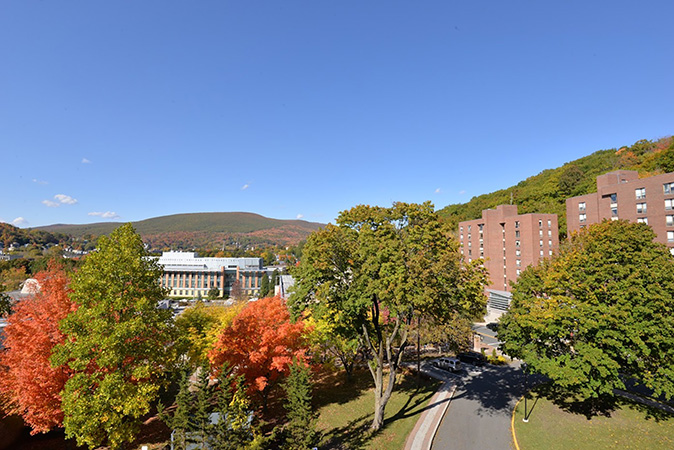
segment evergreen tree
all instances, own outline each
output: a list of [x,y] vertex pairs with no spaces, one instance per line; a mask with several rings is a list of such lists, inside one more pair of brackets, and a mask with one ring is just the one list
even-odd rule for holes
[[235,376],[226,364],[222,371],[216,411],[219,415],[219,419],[213,428],[212,435],[214,448],[225,450],[252,449],[261,447],[265,441],[252,425],[252,412],[242,376]]
[[275,291],[275,287],[276,287],[278,283],[279,271],[275,269],[272,274],[271,280],[270,283],[270,291],[269,295],[274,295]]
[[265,273],[262,277],[260,285],[260,289],[259,298],[264,298],[268,296],[269,296],[270,290],[270,281],[268,275]]
[[211,410],[211,403],[212,391],[209,386],[209,371],[208,367],[204,365],[199,370],[198,380],[196,388],[195,404],[193,420],[194,438],[193,442],[196,444],[196,448],[200,450],[209,450],[209,443],[212,425],[210,420]]
[[310,370],[308,366],[294,358],[293,363],[290,367],[290,373],[284,384],[284,388],[286,392],[287,398],[285,405],[288,421],[286,428],[287,437],[284,448],[288,450],[306,450],[313,447],[316,442],[317,433],[315,424],[317,415],[313,412],[311,402],[312,398],[310,376]]
[[189,389],[189,376],[186,371],[182,377],[180,384],[179,391],[176,398],[176,408],[173,415],[168,414],[160,402],[158,406],[159,417],[167,426],[173,430],[173,446],[174,450],[186,450],[188,442],[188,435],[192,428],[190,421],[193,409],[193,399]]
[[0,292],[0,317],[4,317],[8,316],[13,313],[12,312],[12,301],[10,296],[9,298],[9,295]]

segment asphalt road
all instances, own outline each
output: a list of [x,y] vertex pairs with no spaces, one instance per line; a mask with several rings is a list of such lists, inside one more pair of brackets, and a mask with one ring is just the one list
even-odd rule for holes
[[472,371],[464,372],[458,375],[461,379],[453,398],[438,430],[432,446],[432,450],[504,450],[513,449],[510,427],[511,415],[514,405],[524,392],[523,375],[518,362],[507,366],[485,366],[480,373]]

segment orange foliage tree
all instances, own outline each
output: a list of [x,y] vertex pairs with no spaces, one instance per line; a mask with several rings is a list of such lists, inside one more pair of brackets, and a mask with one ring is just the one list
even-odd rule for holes
[[5,413],[21,415],[26,423],[32,427],[31,433],[45,432],[62,424],[63,416],[60,393],[70,375],[70,371],[64,367],[52,367],[49,360],[53,347],[65,340],[58,327],[59,321],[76,309],[76,305],[69,300],[69,279],[62,265],[51,261],[46,271],[40,272],[35,276],[41,287],[41,291],[30,298],[17,303],[5,329],[4,351],[0,352],[0,397],[3,401]]
[[261,299],[246,306],[233,321],[231,326],[223,330],[209,356],[211,364],[218,369],[226,362],[238,375],[243,375],[250,391],[260,394],[265,408],[269,392],[278,381],[289,373],[293,357],[306,364],[306,354],[305,324],[300,320],[291,324],[290,316],[284,300],[277,297]]

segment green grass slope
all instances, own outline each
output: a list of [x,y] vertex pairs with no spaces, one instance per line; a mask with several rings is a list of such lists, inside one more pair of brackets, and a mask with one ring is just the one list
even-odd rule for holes
[[565,203],[567,198],[596,192],[596,177],[607,172],[623,169],[639,171],[640,177],[645,177],[663,173],[674,172],[674,139],[670,136],[653,141],[641,140],[629,147],[623,147],[619,149],[601,150],[553,169],[548,169],[513,186],[494,192],[474,197],[467,203],[449,205],[439,210],[439,215],[457,229],[460,221],[480,218],[482,210],[494,208],[498,205],[512,203],[518,206],[519,214],[534,213],[556,213],[559,217],[559,228],[561,237],[566,235]]

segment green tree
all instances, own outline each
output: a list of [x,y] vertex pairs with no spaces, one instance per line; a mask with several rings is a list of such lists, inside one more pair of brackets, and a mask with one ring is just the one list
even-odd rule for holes
[[499,332],[503,351],[509,355],[524,360],[532,371],[546,375],[559,388],[581,400],[611,397],[615,388],[624,389],[622,375],[635,378],[654,390],[655,394],[671,398],[674,393],[674,320],[672,296],[674,292],[674,261],[664,245],[653,242],[655,234],[646,224],[632,224],[625,221],[604,221],[574,235],[570,243],[562,247],[558,255],[524,271],[513,288],[513,300],[508,312],[502,317]]
[[173,432],[173,446],[174,450],[186,450],[187,446],[190,442],[188,438],[192,427],[190,420],[193,413],[193,401],[191,393],[189,391],[189,374],[184,371],[180,384],[178,393],[175,400],[176,405],[172,415],[167,412],[161,402],[158,405],[158,414],[160,418]]
[[56,365],[66,365],[75,372],[65,385],[62,397],[66,435],[77,439],[79,445],[87,445],[92,448],[106,443],[114,449],[133,439],[139,427],[141,417],[149,412],[152,403],[156,398],[166,370],[171,369],[174,360],[173,345],[175,335],[170,311],[158,309],[158,302],[166,295],[159,283],[163,270],[154,259],[148,258],[141,239],[130,224],[125,224],[99,240],[99,250],[89,255],[81,268],[74,276],[70,286],[72,290],[71,298],[79,307],[59,324],[67,340],[53,350],[52,363]]
[[220,297],[220,290],[216,287],[211,287],[213,288],[209,289],[207,296],[209,300],[214,300]]
[[12,300],[10,296],[4,293],[0,292],[0,317],[5,317],[9,316],[12,312]]
[[270,290],[269,294],[270,296],[274,295],[275,291],[275,287],[276,287],[278,283],[278,279],[280,275],[278,269],[275,269],[272,273],[271,279],[270,282]]
[[[454,312],[470,318],[484,313],[486,301],[483,291],[487,276],[478,261],[463,265],[456,240],[451,237],[452,231],[438,218],[431,203],[420,204],[395,203],[392,208],[358,206],[341,213],[337,220],[337,226],[329,225],[311,235],[303,249],[303,259],[295,272],[296,280],[295,293],[291,296],[290,304],[295,314],[305,309],[311,309],[319,314],[342,314],[341,324],[350,328],[353,337],[359,337],[369,353],[368,366],[374,381],[374,416],[371,428],[376,431],[382,426],[385,408],[394,388],[395,379],[407,346],[410,326],[414,318],[421,313],[432,318],[450,318]],[[384,367],[388,367],[388,378],[384,379]]]
[[199,369],[198,380],[196,386],[195,405],[193,417],[193,421],[194,437],[193,441],[196,445],[196,449],[203,450],[209,450],[209,443],[212,426],[210,419],[211,409],[211,400],[213,392],[209,385],[209,370],[206,364]]
[[312,408],[312,387],[310,377],[310,367],[294,358],[293,363],[290,367],[290,373],[285,381],[283,386],[286,393],[286,401],[284,406],[287,412],[287,417],[288,421],[285,427],[286,437],[284,448],[288,450],[306,450],[313,447],[316,443],[317,438],[316,423],[316,415]]
[[213,447],[222,450],[234,450],[263,448],[264,438],[252,424],[253,416],[249,398],[246,394],[243,376],[235,376],[227,365],[221,370],[219,387],[217,394],[218,403],[216,408],[219,418],[212,431]]
[[264,298],[268,296],[269,296],[271,290],[270,287],[270,281],[268,275],[265,273],[262,277],[260,285],[260,289],[259,298]]

